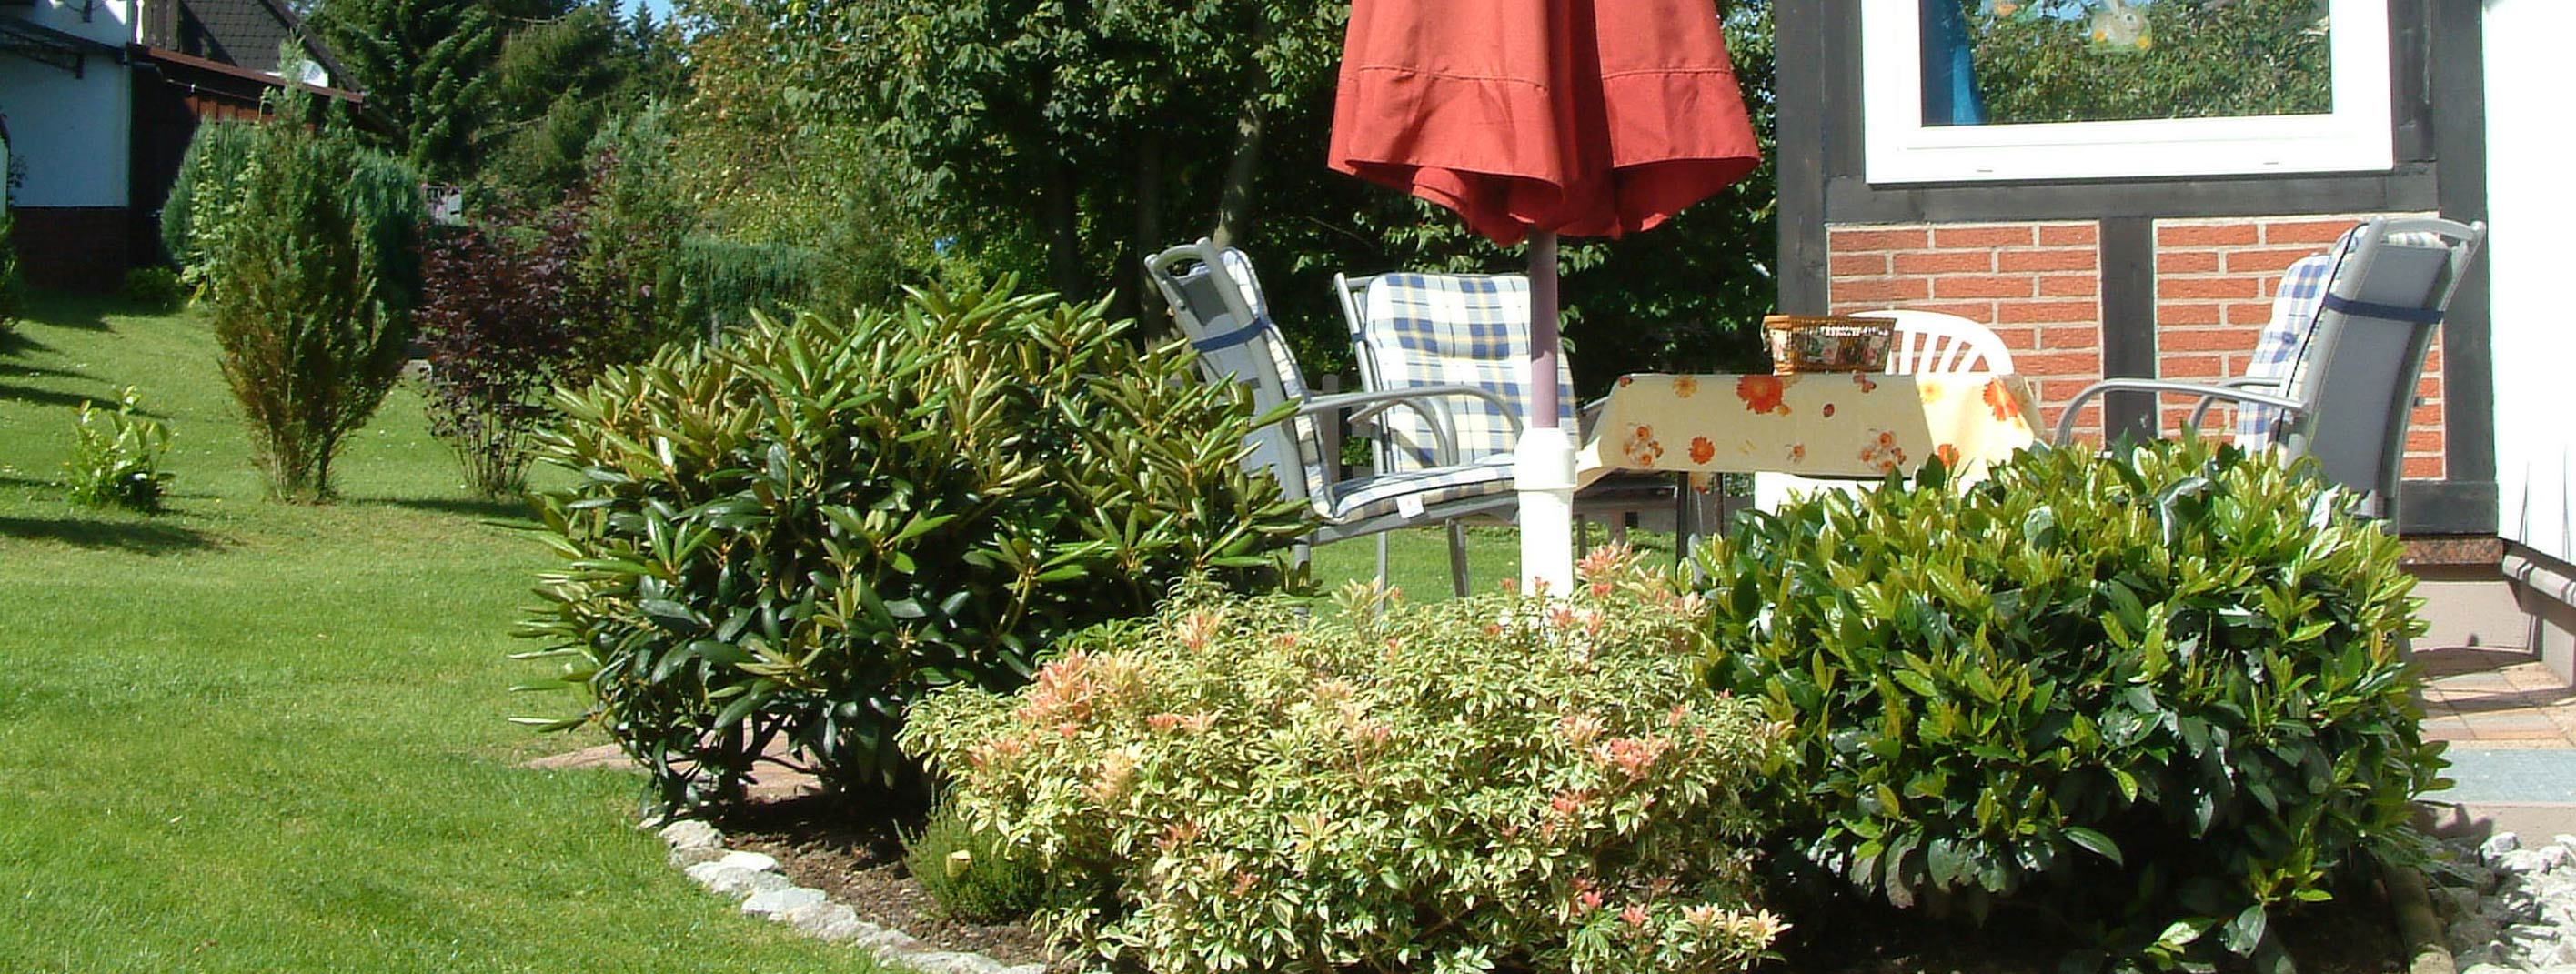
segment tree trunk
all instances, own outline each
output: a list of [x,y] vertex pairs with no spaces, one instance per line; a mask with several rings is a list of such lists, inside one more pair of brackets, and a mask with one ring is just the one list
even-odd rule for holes
[[1253,192],[1258,174],[1266,120],[1267,108],[1258,92],[1245,97],[1237,117],[1235,147],[1222,183],[1216,226],[1209,236],[1217,247],[1237,246],[1248,238],[1252,220]]
[[1079,190],[1073,178],[1070,163],[1059,157],[1050,160],[1046,170],[1043,206],[1047,229],[1050,284],[1059,295],[1070,301],[1080,302],[1087,298],[1082,266],[1080,231],[1078,218]]
[[[1238,111],[1234,151],[1221,186],[1217,222],[1209,238],[1218,247],[1236,246],[1248,239],[1252,221],[1253,191],[1257,177],[1266,126],[1267,106],[1262,98],[1268,87],[1265,69],[1256,57],[1251,64],[1246,93]],[[1267,18],[1261,20],[1250,39],[1255,51],[1267,47],[1275,37],[1275,28]]]
[[1159,132],[1149,130],[1142,135],[1136,147],[1134,202],[1135,227],[1132,259],[1124,263],[1118,283],[1119,302],[1128,314],[1151,329],[1160,324],[1166,310],[1159,291],[1146,282],[1143,260],[1165,246],[1162,215],[1164,142]]

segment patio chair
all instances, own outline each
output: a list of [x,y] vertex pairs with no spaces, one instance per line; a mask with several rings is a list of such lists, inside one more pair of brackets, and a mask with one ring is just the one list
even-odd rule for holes
[[[1391,391],[1459,384],[1490,390],[1497,400],[1448,397],[1427,404],[1431,412],[1399,407],[1378,415],[1368,431],[1378,471],[1397,471],[1435,464],[1435,431],[1452,431],[1463,458],[1508,457],[1515,453],[1529,400],[1529,350],[1531,311],[1528,279],[1522,275],[1393,273],[1358,277],[1336,274],[1335,289],[1355,348],[1363,389]],[[1602,479],[1576,494],[1577,524],[1592,517],[1612,518],[1614,534],[1624,529],[1624,515],[1673,505],[1679,497],[1673,478],[1657,474],[1621,474]],[[1576,408],[1570,367],[1560,355],[1558,378],[1560,423],[1578,435],[1588,425]],[[1462,545],[1457,522],[1450,523],[1453,547]],[[1379,557],[1383,571],[1386,541],[1381,535]]]
[[[2286,276],[2275,307],[2276,330],[2257,349],[2258,373],[2214,384],[2118,377],[2089,385],[2066,404],[2054,441],[2069,444],[2080,408],[2101,393],[2124,391],[2196,397],[2186,422],[2195,426],[2213,405],[2227,403],[2239,408],[2238,431],[2248,445],[2275,444],[2291,456],[2313,456],[2329,481],[2365,496],[2369,511],[2383,521],[2395,523],[2406,431],[2426,355],[2447,307],[2486,233],[2485,224],[2417,218],[2369,220],[2345,235],[2323,261]],[[2314,294],[2314,314],[2304,312],[2305,292]],[[2300,280],[2325,282],[2316,292]]]
[[[1907,309],[1855,312],[1858,317],[1891,319],[1894,323],[1889,359],[1883,371],[1892,374],[1948,374],[1966,372],[2011,373],[2015,367],[2009,350],[1991,328],[1967,318],[1943,313]],[[1855,490],[1877,481],[1848,478],[1812,478],[1788,473],[1764,472],[1754,474],[1755,506],[1771,512],[1794,496],[1822,489]]]
[[[1478,400],[1491,410],[1509,411],[1497,393],[1474,385],[1445,384],[1316,396],[1309,393],[1289,347],[1271,319],[1250,260],[1238,250],[1216,247],[1205,239],[1154,254],[1146,262],[1148,277],[1166,298],[1181,329],[1198,353],[1199,372],[1208,381],[1235,381],[1249,387],[1256,410],[1295,404],[1292,416],[1259,429],[1247,439],[1246,468],[1272,470],[1288,496],[1308,502],[1321,526],[1296,548],[1300,565],[1306,563],[1312,545],[1480,515],[1510,517],[1519,509],[1511,453],[1467,452],[1465,439],[1447,418],[1460,412],[1443,403]],[[1341,480],[1333,475],[1339,458],[1324,456],[1320,423],[1347,411],[1355,422],[1369,422],[1391,411],[1438,419],[1422,428],[1424,452],[1420,463]],[[1465,554],[1453,525],[1451,552],[1453,584],[1458,594],[1465,595]]]

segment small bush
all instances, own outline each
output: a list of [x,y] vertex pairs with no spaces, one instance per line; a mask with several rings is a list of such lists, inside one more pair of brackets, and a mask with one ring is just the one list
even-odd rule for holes
[[1024,683],[1036,655],[1073,630],[1150,610],[1175,579],[1212,570],[1249,585],[1275,575],[1274,552],[1304,528],[1298,508],[1281,501],[1275,481],[1240,469],[1241,441],[1254,422],[1238,390],[1191,382],[1189,352],[1178,344],[1141,351],[1129,342],[1130,324],[1005,289],[978,293],[916,292],[902,309],[754,324],[717,346],[668,347],[643,365],[608,369],[592,386],[556,397],[564,422],[541,438],[540,458],[574,474],[576,486],[539,495],[540,513],[567,565],[542,577],[543,603],[529,629],[591,700],[586,714],[551,726],[601,725],[651,770],[664,802],[679,805],[731,800],[764,744],[781,739],[836,787],[909,778],[893,734],[920,693],[951,682],[1004,690]]
[[769,244],[751,244],[706,237],[684,239],[664,271],[663,302],[669,340],[713,339],[727,327],[742,324],[754,310],[772,314],[809,303],[829,266],[819,252],[806,248]]
[[256,460],[273,498],[306,503],[331,496],[330,467],[344,439],[370,419],[399,373],[411,334],[408,312],[417,282],[416,234],[425,214],[417,177],[401,162],[360,146],[336,127],[306,125],[292,116],[248,129],[247,154],[225,184],[239,196],[224,219],[200,235],[207,243],[208,298],[225,377],[250,427]]
[[428,363],[427,408],[431,431],[454,449],[470,489],[484,498],[513,498],[524,492],[535,428],[549,415],[542,398],[558,382],[579,381],[587,377],[583,323],[570,306],[578,289],[573,278],[577,241],[550,233],[526,245],[470,225],[438,234],[425,246],[423,302],[415,316],[419,346]]
[[118,506],[149,513],[159,511],[166,484],[173,476],[160,468],[172,438],[165,424],[137,414],[139,395],[131,386],[122,390],[117,409],[112,413],[98,409],[94,402],[84,401],[76,410],[74,451],[64,466],[69,500],[84,506]]
[[1343,620],[1310,625],[1299,602],[1226,599],[1200,589],[1151,619],[1108,625],[1082,636],[1015,696],[955,687],[920,704],[903,737],[950,779],[950,800],[966,820],[1041,863],[1057,886],[1041,916],[1057,935],[1116,969],[1156,972],[1360,970],[1651,972],[1743,969],[1762,956],[1781,925],[1748,905],[1749,840],[1758,822],[1738,798],[1776,748],[1777,732],[1748,704],[1703,692],[1692,675],[1705,643],[1701,602],[1634,573],[1631,558],[1597,553],[1571,601],[1489,595],[1415,608],[1361,588],[1346,595]]
[[178,268],[183,283],[193,288],[202,288],[210,278],[210,268],[217,239],[237,221],[247,189],[243,179],[262,132],[255,122],[207,122],[200,124],[187,149],[161,214],[162,244]]
[[153,266],[131,269],[125,274],[120,289],[120,296],[127,305],[138,310],[156,313],[169,313],[184,307],[190,293],[174,268]]
[[2351,514],[2352,497],[2266,459],[2186,439],[2100,459],[2075,449],[2024,454],[1960,494],[1934,464],[1912,490],[1893,485],[1856,498],[1833,492],[1748,520],[1701,557],[1717,614],[1711,676],[1794,726],[1791,763],[1770,791],[1796,856],[1887,902],[1982,919],[1990,909],[2038,911],[2054,926],[2089,932],[2125,964],[2201,963],[2226,953],[2279,959],[2269,920],[2283,906],[2325,897],[2340,873],[2412,853],[2411,802],[2444,763],[2419,734],[2414,672],[2400,646],[2416,625],[2395,538]]
[[932,814],[919,833],[907,840],[903,860],[906,868],[932,898],[943,915],[965,923],[994,924],[1025,917],[1038,907],[1046,887],[1044,875],[1032,864],[1013,857],[987,833],[978,830],[944,806]]
[[21,312],[23,285],[17,270],[18,257],[13,237],[13,217],[6,203],[5,181],[7,153],[5,143],[0,143],[0,335],[6,335],[14,331]]

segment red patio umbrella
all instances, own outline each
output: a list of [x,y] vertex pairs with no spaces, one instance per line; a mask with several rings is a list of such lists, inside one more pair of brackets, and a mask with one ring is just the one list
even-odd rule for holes
[[1354,0],[1340,75],[1329,159],[1332,168],[1404,190],[1454,210],[1477,232],[1507,246],[1528,237],[1533,309],[1531,429],[1556,453],[1534,468],[1529,442],[1522,449],[1524,576],[1547,566],[1533,563],[1527,500],[1533,487],[1571,494],[1572,446],[1556,428],[1558,335],[1555,236],[1615,236],[1651,228],[1740,178],[1760,161],[1713,0]]

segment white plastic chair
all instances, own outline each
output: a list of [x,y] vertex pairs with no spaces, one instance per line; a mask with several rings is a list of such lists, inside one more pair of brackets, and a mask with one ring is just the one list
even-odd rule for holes
[[[1951,314],[1907,309],[1859,312],[1853,316],[1893,320],[1894,332],[1885,372],[1892,374],[1951,374],[1965,372],[2010,373],[2014,369],[2009,349],[1991,329],[1973,320]],[[1768,512],[1797,496],[1823,489],[1855,490],[1876,481],[1840,478],[1810,478],[1787,473],[1759,472],[1754,475],[1755,505]]]

